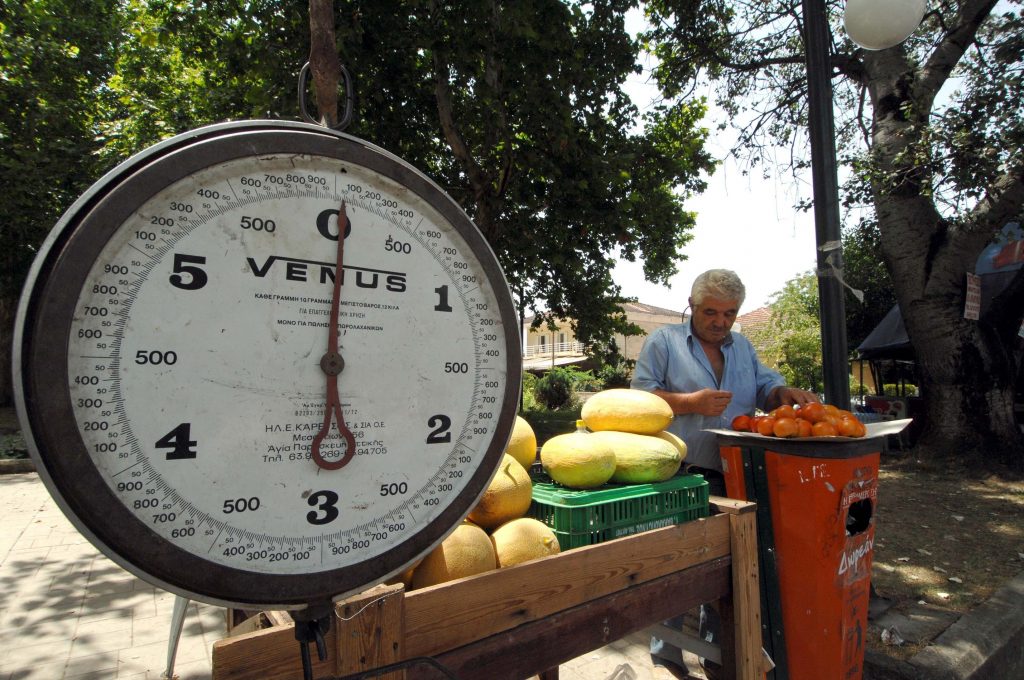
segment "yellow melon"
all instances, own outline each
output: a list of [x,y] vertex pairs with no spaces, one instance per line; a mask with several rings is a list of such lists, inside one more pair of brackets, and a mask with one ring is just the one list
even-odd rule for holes
[[505,522],[525,515],[530,506],[532,495],[532,483],[528,473],[511,455],[505,453],[498,470],[477,504],[469,514],[467,519],[485,529],[491,529]]
[[514,427],[505,452],[514,458],[528,471],[537,456],[537,440],[534,431],[529,423],[520,416],[516,416]]
[[581,416],[589,429],[596,432],[609,430],[649,435],[653,435],[665,429],[672,421],[674,416],[671,408],[665,400],[655,394],[643,390],[625,389],[608,389],[591,396],[582,407]]
[[592,432],[591,437],[607,444],[616,454],[616,469],[609,481],[615,483],[650,483],[664,481],[676,474],[682,464],[682,457],[679,450],[674,443],[660,437],[613,431]]
[[561,550],[555,534],[552,529],[542,522],[532,518],[519,518],[506,523],[494,530],[491,535],[499,568],[508,567],[545,556],[556,554]]
[[676,447],[680,454],[681,460],[685,460],[688,450],[685,441],[673,433],[666,430],[658,433],[655,436],[670,442]]
[[607,482],[615,471],[615,452],[610,446],[593,437],[593,433],[581,432],[574,432],[553,437],[542,446],[540,457],[544,471],[556,482],[570,488],[583,489],[595,488]]
[[438,584],[496,569],[497,565],[493,545],[488,534],[481,528],[471,523],[462,523],[440,544],[427,554],[413,572],[412,581],[412,590]]

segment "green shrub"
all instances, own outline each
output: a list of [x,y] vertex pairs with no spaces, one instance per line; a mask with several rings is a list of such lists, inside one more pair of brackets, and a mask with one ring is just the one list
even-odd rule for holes
[[534,394],[538,402],[551,410],[556,410],[573,406],[574,397],[574,372],[560,367],[556,367],[547,371],[536,383],[534,389]]
[[580,419],[580,409],[567,409],[559,411],[525,411],[520,414],[531,425],[537,438],[538,446],[542,446],[547,440],[556,435],[570,433],[576,431],[576,421]]
[[522,411],[529,411],[536,410],[542,407],[537,402],[535,395],[535,387],[538,379],[536,375],[528,372],[523,372],[522,377]]
[[591,371],[582,371],[573,367],[567,367],[570,372],[573,390],[576,392],[584,391],[585,392],[596,392],[602,389],[602,382],[600,378],[593,375]]
[[606,364],[598,371],[598,377],[602,385],[602,389],[627,388],[630,386],[632,368],[628,363],[624,362],[613,364]]
[[902,385],[890,383],[883,384],[883,395],[892,397],[913,396],[918,396],[918,387],[909,383]]

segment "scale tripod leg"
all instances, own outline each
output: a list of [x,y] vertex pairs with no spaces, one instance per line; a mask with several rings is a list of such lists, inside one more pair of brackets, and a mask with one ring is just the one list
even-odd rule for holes
[[181,596],[176,596],[172,616],[168,645],[167,662],[167,666],[162,678],[169,680],[173,680],[174,676],[174,667],[178,644],[181,636],[185,616],[190,600]]

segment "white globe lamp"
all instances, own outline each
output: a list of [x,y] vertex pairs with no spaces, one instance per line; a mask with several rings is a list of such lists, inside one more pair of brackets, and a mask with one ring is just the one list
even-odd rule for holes
[[926,10],[926,0],[848,0],[844,15],[844,23],[847,33],[853,42],[866,50],[882,50],[901,43],[911,35],[920,23]]

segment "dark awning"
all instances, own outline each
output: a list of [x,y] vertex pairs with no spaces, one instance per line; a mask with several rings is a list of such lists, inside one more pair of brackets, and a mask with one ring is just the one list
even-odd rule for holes
[[914,359],[914,353],[905,328],[899,306],[895,304],[881,321],[856,349],[858,354],[858,358],[866,360],[877,359]]

